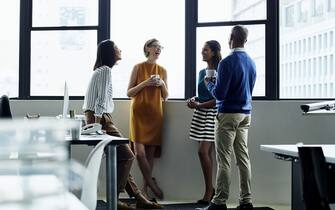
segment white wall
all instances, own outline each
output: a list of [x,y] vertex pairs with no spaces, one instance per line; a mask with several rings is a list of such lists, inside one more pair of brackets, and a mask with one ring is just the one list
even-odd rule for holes
[[[253,178],[252,183],[253,196],[255,203],[271,204],[286,204],[290,203],[290,189],[291,185],[290,180],[291,173],[290,168],[290,162],[281,161],[274,159],[272,154],[265,152],[259,150],[261,144],[294,144],[298,142],[311,143],[334,143],[335,138],[334,119],[335,116],[302,116],[299,105],[307,102],[299,101],[255,101],[253,104],[254,108],[252,116],[252,124],[249,135],[249,150],[251,158]],[[161,158],[157,160],[155,164],[154,175],[165,194],[165,200],[196,200],[201,198],[203,191],[203,181],[202,174],[197,154],[197,143],[188,139],[189,124],[192,116],[192,111],[187,108],[184,102],[178,101],[170,101],[165,104],[164,144]],[[39,113],[43,116],[58,115],[62,109],[62,101],[11,101],[11,105],[12,111],[15,116],[24,116],[26,112],[33,113]],[[124,135],[128,136],[129,101],[116,101],[116,109],[113,115],[116,124]],[[231,202],[237,202],[238,194],[238,178],[235,165],[233,165],[231,191]],[[76,146],[73,150],[73,156],[78,159],[84,160],[90,149],[85,146]],[[81,113],[81,109],[82,101],[70,101],[70,109],[75,109],[77,113]],[[140,185],[141,177],[135,162],[133,169],[133,174]],[[104,193],[104,189],[100,189],[100,193]],[[101,186],[104,186],[102,178]]]

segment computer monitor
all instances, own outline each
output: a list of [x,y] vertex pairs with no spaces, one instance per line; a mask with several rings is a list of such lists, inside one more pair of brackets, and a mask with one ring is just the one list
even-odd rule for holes
[[69,107],[69,96],[68,89],[66,81],[65,80],[64,91],[63,107],[63,111],[62,116],[64,119],[67,118],[68,109]]

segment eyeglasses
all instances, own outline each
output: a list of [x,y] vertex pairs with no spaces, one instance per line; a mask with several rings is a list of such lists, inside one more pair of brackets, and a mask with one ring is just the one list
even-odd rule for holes
[[160,45],[156,44],[151,44],[153,45],[147,46],[151,48],[156,48],[162,50],[164,49],[164,47]]

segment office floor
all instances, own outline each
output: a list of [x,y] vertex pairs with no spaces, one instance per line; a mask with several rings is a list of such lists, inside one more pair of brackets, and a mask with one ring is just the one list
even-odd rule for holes
[[[279,205],[259,204],[255,203],[257,204],[254,204],[254,206],[259,207],[269,207],[275,210],[291,210],[291,207],[287,205]],[[187,201],[183,202],[177,201],[179,202],[173,201],[162,201],[164,202],[159,202],[163,204],[172,203],[186,203],[190,201]],[[230,208],[236,208],[237,204],[228,204],[227,207]]]
[[[253,205],[257,207],[269,207],[275,210],[291,210],[291,206],[287,205],[279,205],[263,204],[259,204],[257,203]],[[160,201],[158,202],[164,205],[164,204],[181,203],[188,203],[193,202],[188,200],[189,201]],[[228,203],[228,208],[236,208],[237,204],[232,203]],[[120,198],[128,198],[128,197],[125,193],[121,193],[120,196]],[[105,200],[104,197],[100,197],[99,195],[99,199],[104,200]]]

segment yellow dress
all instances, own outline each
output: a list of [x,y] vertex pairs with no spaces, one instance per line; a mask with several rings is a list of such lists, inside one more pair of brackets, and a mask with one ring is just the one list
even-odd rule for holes
[[[132,97],[130,108],[130,141],[140,143],[146,145],[161,145],[162,132],[163,116],[162,101],[161,88],[159,87],[150,86],[142,89],[136,96]],[[136,81],[136,85],[149,78],[151,75],[156,74],[160,75],[160,78],[163,79],[165,70],[163,67],[157,64],[152,64],[145,62],[138,64],[138,68]]]

